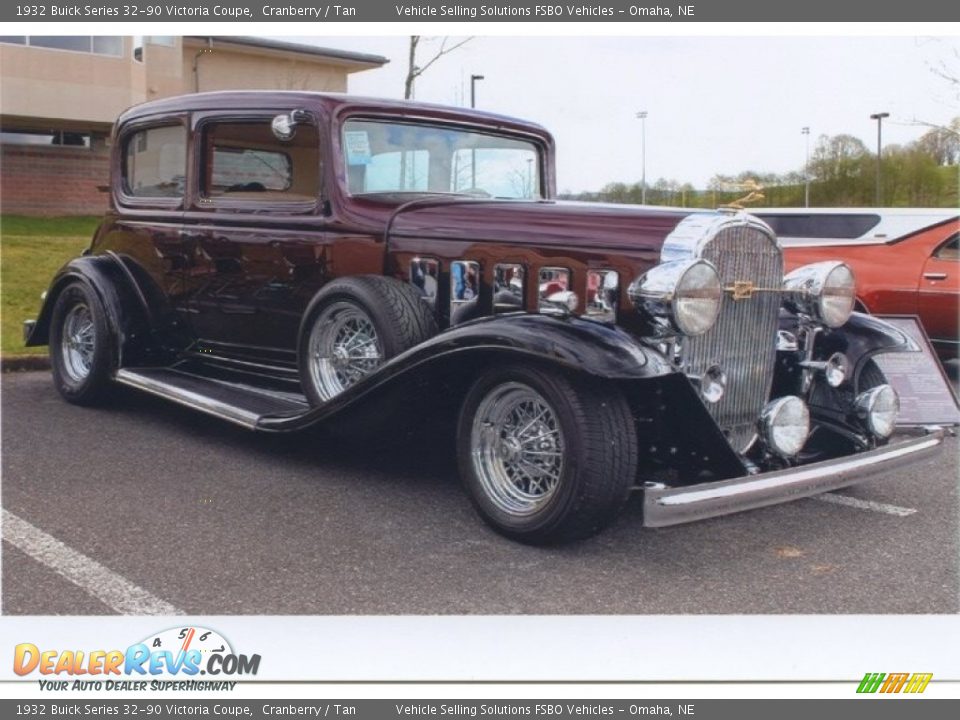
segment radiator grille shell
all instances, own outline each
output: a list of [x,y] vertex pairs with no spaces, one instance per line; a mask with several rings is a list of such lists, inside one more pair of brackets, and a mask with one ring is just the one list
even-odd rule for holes
[[689,254],[709,261],[717,268],[724,288],[732,288],[735,283],[752,283],[754,291],[749,298],[735,300],[731,291],[725,291],[716,324],[706,333],[700,336],[681,339],[680,357],[683,371],[690,376],[700,376],[713,365],[720,365],[727,377],[726,391],[718,403],[704,403],[735,450],[745,452],[755,440],[758,417],[769,399],[776,358],[776,345],[783,275],[782,251],[774,234],[766,225],[749,216],[737,215],[705,225],[701,219],[696,222],[699,232],[664,246],[665,253],[675,256],[684,243]]

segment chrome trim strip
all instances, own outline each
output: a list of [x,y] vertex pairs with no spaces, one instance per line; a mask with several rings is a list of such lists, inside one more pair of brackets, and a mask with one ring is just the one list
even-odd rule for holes
[[867,480],[880,479],[892,471],[934,455],[941,450],[945,431],[941,427],[923,428],[926,434],[894,445],[878,448],[849,457],[752,476],[687,487],[647,486],[644,490],[644,527],[665,527],[767,506],[826,492]]
[[115,374],[115,380],[120,384],[135,388],[238,425],[251,430],[255,429],[260,416],[254,413],[154,379],[121,367]]

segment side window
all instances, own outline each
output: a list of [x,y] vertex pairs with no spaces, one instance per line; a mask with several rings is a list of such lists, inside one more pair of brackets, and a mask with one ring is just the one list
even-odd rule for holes
[[142,130],[134,133],[128,137],[124,150],[123,189],[126,195],[141,198],[181,198],[184,193],[186,170],[186,132],[184,126],[171,125]]
[[960,260],[960,234],[955,234],[952,238],[938,248],[934,255],[936,257],[943,260],[956,261]]
[[271,131],[269,120],[259,121],[241,121],[206,124],[202,132],[203,144],[202,197],[209,199],[232,199],[249,201],[290,202],[316,201],[319,194],[320,161],[317,128],[309,125],[298,126],[293,137],[286,141],[279,140]]

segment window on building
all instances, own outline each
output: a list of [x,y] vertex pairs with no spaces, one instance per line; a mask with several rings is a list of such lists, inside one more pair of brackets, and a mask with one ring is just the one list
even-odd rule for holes
[[124,155],[124,171],[123,175],[124,193],[136,197],[182,197],[184,193],[186,168],[186,131],[181,125],[150,128],[137,132],[127,139]]
[[203,132],[205,166],[202,190],[204,197],[230,199],[303,202],[316,200],[319,192],[319,142],[316,127],[301,124],[290,141],[279,141],[271,131],[269,120],[258,122],[239,122],[213,123],[206,126]]
[[12,130],[0,132],[0,143],[16,145],[36,145],[76,147],[91,148],[91,135],[87,133],[67,131],[52,131]]
[[150,44],[171,47],[176,47],[176,36],[147,36],[146,41]]
[[96,54],[117,57],[123,57],[123,36],[0,36],[0,42],[52,49]]

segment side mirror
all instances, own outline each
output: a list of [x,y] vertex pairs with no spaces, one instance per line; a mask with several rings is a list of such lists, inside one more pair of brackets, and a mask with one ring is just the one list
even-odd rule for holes
[[271,128],[274,135],[281,141],[289,141],[294,137],[297,125],[305,122],[309,122],[311,118],[310,114],[306,111],[301,109],[297,109],[288,113],[280,114],[274,117],[271,122]]

